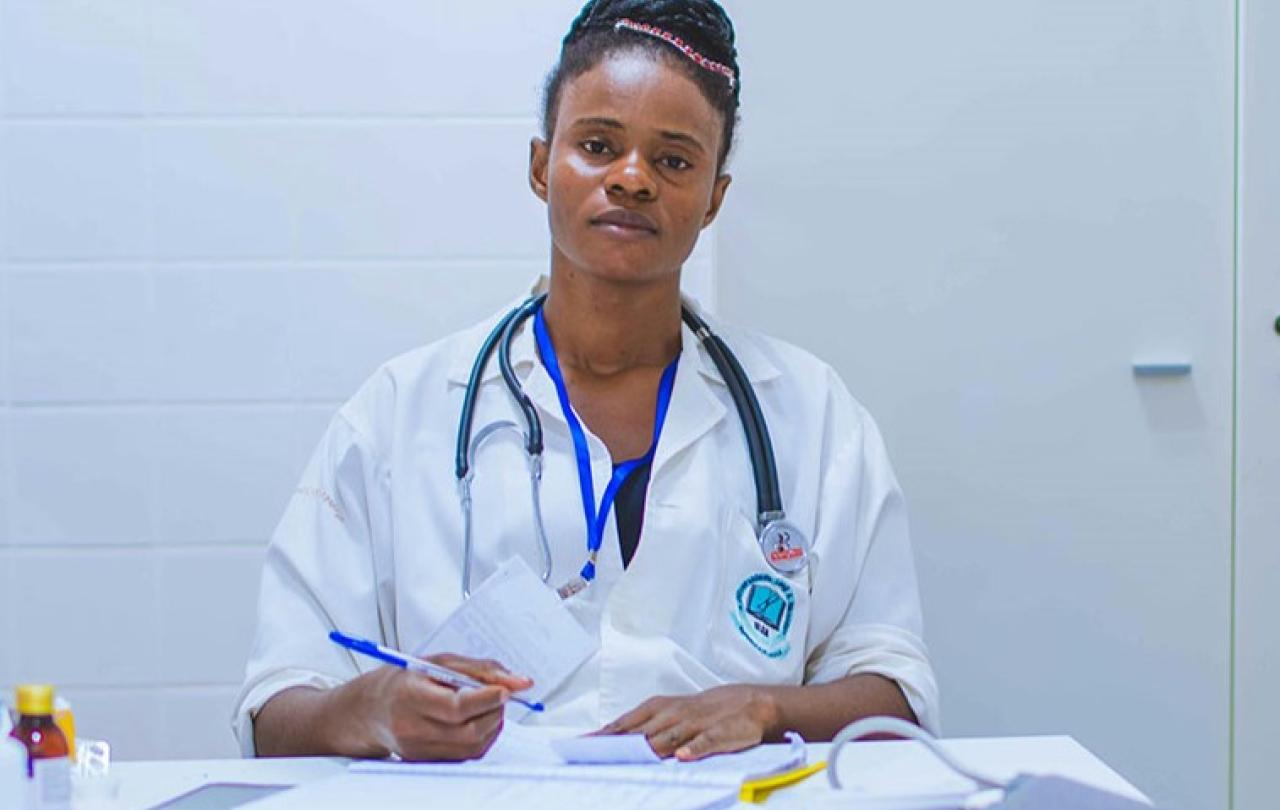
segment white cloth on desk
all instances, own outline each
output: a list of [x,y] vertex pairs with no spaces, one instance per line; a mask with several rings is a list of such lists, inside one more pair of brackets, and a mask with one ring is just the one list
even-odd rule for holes
[[[810,566],[797,574],[777,574],[767,565],[755,538],[756,497],[743,429],[726,386],[711,360],[687,327],[666,423],[653,461],[641,541],[630,566],[623,569],[613,517],[606,528],[595,583],[566,604],[599,645],[598,652],[546,700],[549,710],[526,721],[591,727],[610,720],[652,696],[687,694],[728,683],[797,684],[829,682],[854,673],[876,673],[897,681],[924,727],[937,731],[939,696],[922,637],[922,621],[903,499],[876,426],[829,366],[790,344],[722,326],[707,318],[741,361],[759,399],[771,434],[786,513],[813,541]],[[232,723],[246,756],[254,752],[251,717],[271,696],[294,685],[331,687],[375,666],[328,641],[332,628],[411,651],[461,602],[462,523],[453,468],[455,436],[466,379],[479,346],[500,315],[384,364],[338,412],[316,450],[272,539],[261,583],[258,630]],[[586,531],[572,441],[551,380],[538,359],[528,321],[512,345],[513,364],[544,423],[543,513],[553,556],[553,586],[573,577],[584,561]],[[526,457],[513,436],[486,442],[475,463],[473,588],[512,555],[522,555],[536,571],[540,566],[533,533]],[[761,574],[795,596],[785,643],[764,653],[739,626],[743,583]],[[475,428],[503,418],[523,425],[493,361],[481,384]],[[613,464],[603,443],[587,429],[596,493],[604,492]]]

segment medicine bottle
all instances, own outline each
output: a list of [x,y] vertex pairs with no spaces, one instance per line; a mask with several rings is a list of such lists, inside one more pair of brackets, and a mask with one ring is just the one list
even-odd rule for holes
[[41,810],[69,810],[71,801],[70,764],[67,740],[54,719],[54,698],[52,685],[24,685],[16,687],[15,694],[19,720],[10,735],[24,745],[28,755],[28,776],[32,781],[32,796],[35,807]]

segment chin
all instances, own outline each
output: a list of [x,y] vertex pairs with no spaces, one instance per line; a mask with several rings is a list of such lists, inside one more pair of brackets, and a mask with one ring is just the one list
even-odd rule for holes
[[666,269],[649,264],[642,265],[622,263],[583,266],[583,272],[604,280],[618,284],[646,284],[677,276],[680,268]]
[[666,262],[645,252],[610,250],[595,252],[584,252],[579,259],[575,257],[574,263],[582,273],[603,280],[619,284],[640,284],[653,282],[672,277],[678,277],[681,264]]

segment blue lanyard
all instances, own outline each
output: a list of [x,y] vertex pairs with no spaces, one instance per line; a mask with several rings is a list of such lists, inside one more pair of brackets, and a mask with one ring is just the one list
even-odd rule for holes
[[669,406],[679,357],[675,358],[664,370],[659,387],[652,443],[644,456],[616,465],[597,510],[595,501],[589,449],[584,430],[572,408],[556,354],[545,325],[542,309],[538,308],[534,318],[534,331],[539,351],[544,365],[555,386],[562,410],[568,424],[574,445],[587,532],[588,559],[579,573],[583,581],[590,582],[595,576],[598,553],[601,548],[605,526],[618,490],[633,471],[653,458]]

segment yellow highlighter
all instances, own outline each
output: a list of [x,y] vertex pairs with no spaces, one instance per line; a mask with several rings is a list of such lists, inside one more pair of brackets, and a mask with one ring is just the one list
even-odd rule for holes
[[745,781],[740,787],[739,800],[748,803],[764,803],[773,792],[796,784],[825,769],[827,764],[825,761],[798,767],[794,769],[762,778]]

